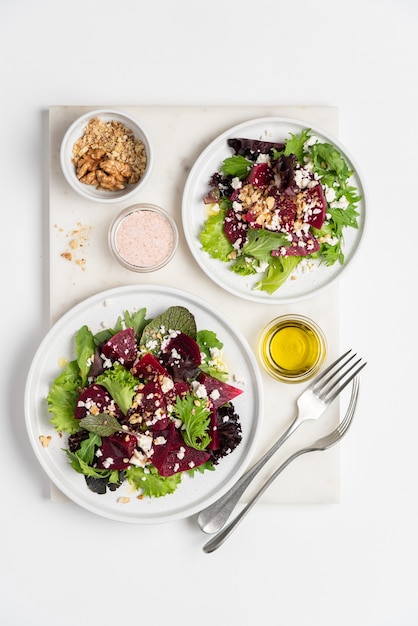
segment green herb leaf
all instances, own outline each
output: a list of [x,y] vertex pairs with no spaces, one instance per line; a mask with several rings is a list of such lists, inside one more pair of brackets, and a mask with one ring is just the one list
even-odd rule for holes
[[80,420],[80,426],[86,430],[100,437],[104,437],[109,436],[119,431],[123,430],[119,421],[113,416],[109,414],[98,414],[96,415],[88,415]]
[[93,462],[96,449],[102,444],[101,437],[97,434],[90,432],[88,438],[82,441],[78,450],[77,449],[77,454],[83,461],[89,465],[91,465]]
[[76,357],[80,370],[83,386],[86,384],[89,371],[93,362],[96,345],[93,334],[85,324],[77,331],[75,339]]
[[222,173],[229,176],[236,177],[240,179],[244,179],[247,175],[252,166],[252,163],[244,157],[240,155],[234,155],[230,157],[225,159],[220,169]]
[[304,156],[305,154],[304,145],[307,140],[310,136],[310,129],[305,129],[299,134],[291,134],[290,138],[286,142],[284,153],[287,157],[288,156],[293,153],[297,158],[297,159],[302,165],[304,162]]
[[197,330],[194,316],[187,308],[180,306],[174,306],[168,308],[165,312],[155,318],[149,323],[145,327],[143,331],[140,344],[140,348],[148,350],[154,353],[159,351],[163,334],[171,330],[179,331],[195,339]]
[[207,406],[206,401],[191,393],[187,393],[183,398],[177,397],[174,409],[179,419],[181,419],[186,429],[182,433],[185,444],[198,450],[205,450],[211,441],[208,431],[210,420],[210,411]]
[[267,262],[268,264],[271,260],[271,252],[278,249],[283,246],[289,246],[289,241],[285,235],[262,229],[253,229],[249,228],[247,232],[247,241],[243,247],[241,253],[242,256],[251,256],[262,262]]

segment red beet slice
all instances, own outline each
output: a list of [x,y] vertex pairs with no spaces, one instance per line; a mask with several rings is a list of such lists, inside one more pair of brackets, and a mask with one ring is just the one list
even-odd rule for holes
[[78,399],[74,415],[76,419],[81,419],[89,415],[95,415],[99,413],[109,413],[119,419],[123,418],[123,413],[108,392],[103,386],[96,384],[92,384],[82,392]]
[[[180,333],[171,339],[166,347],[165,352],[170,352],[174,355],[174,351],[180,355],[180,360],[183,360],[196,366],[200,365],[201,361],[201,356],[200,349],[196,341],[190,336],[184,333]],[[177,356],[172,356],[174,360],[177,360]]]
[[137,376],[146,380],[150,380],[155,381],[161,376],[169,377],[169,373],[158,360],[155,356],[150,353],[148,353],[143,356],[140,359],[134,366],[135,372]]
[[252,184],[254,187],[263,188],[269,185],[273,178],[274,174],[268,163],[261,163],[259,164],[255,164],[251,169],[246,179],[245,180],[245,184]]
[[271,252],[272,256],[306,256],[319,250],[320,245],[317,239],[310,233],[303,233],[299,236],[292,234],[292,241],[288,247],[281,247],[278,249]]
[[147,382],[142,389],[136,396],[136,400],[138,403],[134,410],[135,414],[142,416],[142,422],[156,430],[161,430],[167,428],[168,419],[166,403],[165,397],[160,385],[156,382]]
[[162,476],[168,476],[200,466],[209,460],[210,456],[210,452],[196,450],[186,445],[180,433],[176,429],[172,421],[166,430],[162,431],[158,434],[165,439],[165,443],[158,445],[154,443],[153,449],[153,453],[150,459]]
[[233,245],[239,240],[241,240],[240,248],[245,244],[247,237],[247,227],[245,223],[241,220],[239,220],[237,215],[234,210],[228,209],[225,216],[224,225],[224,232],[226,236]]
[[118,432],[106,437],[102,437],[102,444],[96,453],[97,463],[97,467],[101,469],[118,470],[122,470],[129,466],[129,461],[133,454],[137,444],[137,440],[135,436],[127,433]]
[[315,228],[320,229],[324,223],[327,207],[327,203],[321,183],[311,188],[305,190],[304,194],[306,203],[309,205],[314,204],[313,208],[309,210],[305,218],[305,221]]
[[103,345],[102,350],[103,355],[112,361],[116,361],[124,365],[127,369],[131,368],[137,358],[138,353],[135,335],[133,328],[127,328],[117,333]]
[[206,388],[208,397],[212,401],[215,408],[217,408],[233,400],[234,398],[243,393],[243,390],[221,381],[207,374],[203,373],[199,377],[199,382]]

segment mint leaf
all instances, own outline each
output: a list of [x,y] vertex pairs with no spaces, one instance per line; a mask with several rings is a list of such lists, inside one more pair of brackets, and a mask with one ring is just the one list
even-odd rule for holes
[[80,420],[80,426],[91,433],[99,437],[107,437],[119,431],[123,430],[119,421],[113,416],[109,414],[102,414],[92,415],[90,414]]
[[96,379],[96,384],[104,386],[121,410],[126,414],[131,406],[138,386],[139,380],[132,375],[126,368],[116,362],[112,369],[105,370],[103,374],[99,375]]
[[242,179],[246,177],[248,173],[252,166],[252,163],[244,157],[240,155],[234,155],[225,159],[220,169],[221,172],[228,176],[235,177]]
[[179,419],[183,422],[185,429],[182,433],[186,445],[198,450],[205,450],[210,443],[211,439],[207,431],[210,423],[210,411],[207,406],[206,401],[191,393],[187,393],[184,397],[177,396],[174,408],[175,412]]
[[81,384],[81,378],[79,366],[77,361],[71,361],[54,381],[51,386],[47,398],[48,412],[52,412],[53,416],[50,421],[59,432],[66,432],[71,435],[79,430],[79,422],[74,416],[80,388]]

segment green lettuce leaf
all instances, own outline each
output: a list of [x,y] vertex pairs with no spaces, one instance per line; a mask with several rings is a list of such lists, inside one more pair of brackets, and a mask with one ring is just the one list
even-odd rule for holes
[[213,258],[226,262],[230,261],[230,256],[234,249],[230,241],[226,236],[224,230],[224,223],[226,211],[222,209],[219,212],[208,217],[200,234],[200,241],[204,250]]
[[77,361],[71,361],[54,381],[51,386],[47,398],[48,412],[54,414],[50,421],[59,432],[66,432],[71,435],[79,430],[79,422],[74,416],[76,406],[80,391],[80,387],[82,383],[79,366]]
[[255,289],[266,291],[271,294],[273,293],[286,282],[291,273],[301,260],[301,257],[293,256],[288,257],[273,257],[270,263],[265,277],[255,285]]
[[75,339],[76,355],[76,359],[79,365],[82,383],[85,387],[91,366],[93,362],[96,345],[93,334],[85,324],[77,331]]
[[196,340],[199,346],[200,351],[203,356],[200,366],[200,370],[222,381],[227,381],[228,377],[228,372],[220,368],[218,364],[214,360],[211,351],[215,348],[219,350],[223,349],[223,343],[218,338],[215,332],[208,330],[202,330],[197,333]]
[[145,468],[130,466],[126,469],[126,477],[130,484],[133,485],[136,490],[141,490],[144,496],[153,497],[162,497],[169,494],[174,493],[181,481],[181,473],[177,473],[167,477],[161,476],[153,465],[152,465]]
[[96,378],[96,384],[104,386],[124,414],[126,414],[131,406],[138,386],[138,379],[133,376],[126,368],[116,362],[112,368],[107,370]]

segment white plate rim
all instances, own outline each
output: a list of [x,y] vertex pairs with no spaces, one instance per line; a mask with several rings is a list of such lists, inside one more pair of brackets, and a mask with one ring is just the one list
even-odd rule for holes
[[[116,521],[140,524],[155,524],[189,517],[207,506],[230,488],[244,471],[252,457],[258,441],[262,424],[264,403],[262,380],[258,364],[252,350],[244,337],[226,316],[209,303],[194,295],[175,288],[152,285],[127,285],[106,290],[93,295],[74,306],[57,321],[47,333],[36,351],[28,371],[24,397],[25,424],[31,445],[37,459],[49,478],[60,491],[71,500],[88,511]],[[243,358],[246,362],[245,369],[251,384],[247,382],[243,394],[233,402],[243,421],[243,440],[236,450],[222,460],[215,471],[198,474],[187,482],[187,489],[198,479],[199,484],[191,489],[192,497],[190,502],[182,502],[182,484],[176,492],[163,498],[144,498],[141,503],[146,503],[142,514],[130,511],[129,506],[116,502],[118,497],[124,495],[121,488],[110,494],[112,504],[103,506],[103,499],[109,497],[91,493],[85,484],[84,477],[78,474],[70,467],[63,450],[65,439],[60,446],[42,448],[39,439],[40,435],[50,435],[57,438],[57,433],[50,423],[51,414],[46,410],[45,394],[51,382],[51,372],[55,371],[55,376],[59,374],[58,360],[63,356],[59,342],[70,345],[72,341],[70,326],[74,332],[81,326],[80,321],[88,311],[92,318],[106,302],[112,302],[111,309],[119,307],[119,314],[134,307],[121,305],[134,297],[143,298],[143,303],[138,302],[138,308],[144,306],[148,309],[146,298],[157,300],[161,307],[160,311],[147,315],[153,317],[174,304],[195,308],[193,312],[200,330],[199,318],[212,320],[213,330],[228,329],[228,336],[219,336],[236,361]],[[208,480],[212,486],[205,498],[201,496],[200,489]],[[242,410],[250,397],[251,403],[248,415]],[[108,324],[116,322],[117,317],[109,313]],[[245,428],[251,436],[251,440],[245,438]],[[232,455],[240,449],[235,462]],[[53,364],[49,362],[52,356],[57,360]],[[85,324],[91,322],[86,314]],[[159,504],[165,501],[166,506]]]
[[[353,264],[363,243],[367,220],[366,211],[367,197],[364,178],[354,158],[343,144],[335,137],[315,124],[289,117],[270,116],[251,119],[240,123],[223,132],[210,142],[197,158],[188,174],[182,195],[182,221],[185,238],[191,253],[202,270],[216,284],[230,293],[246,300],[276,305],[294,303],[315,296],[335,283]],[[345,238],[353,240],[350,246],[345,246],[346,259],[343,266],[336,264],[329,268],[324,267],[310,273],[311,286],[303,288],[297,293],[295,282],[310,282],[303,276],[292,282],[292,290],[289,286],[289,281],[272,294],[245,287],[245,278],[230,271],[225,263],[211,258],[201,247],[198,236],[205,219],[203,199],[203,192],[208,190],[209,177],[218,169],[223,159],[229,155],[226,140],[233,137],[242,137],[245,132],[250,134],[263,128],[264,136],[252,137],[268,139],[266,135],[274,126],[286,127],[287,131],[279,137],[270,138],[271,141],[279,141],[289,137],[288,133],[300,132],[305,129],[309,129],[321,140],[334,144],[343,155],[354,173],[353,178],[362,199],[358,203],[359,221],[359,230],[349,229],[344,230]],[[213,165],[213,169],[209,169],[208,162],[214,162],[216,154],[225,152]],[[324,271],[328,272],[323,280],[317,280]],[[259,279],[255,277],[252,279],[252,285]],[[195,192],[196,187],[200,188],[200,193]],[[205,183],[201,182],[206,175]]]

